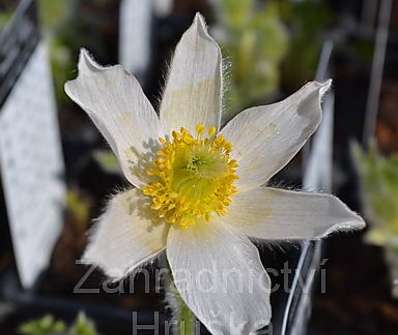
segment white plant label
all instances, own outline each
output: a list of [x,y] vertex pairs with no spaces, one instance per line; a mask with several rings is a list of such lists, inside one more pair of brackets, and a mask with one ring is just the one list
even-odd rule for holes
[[62,178],[64,169],[52,80],[49,65],[47,48],[44,42],[40,42],[4,104],[0,112],[0,169],[5,197],[8,217],[17,265],[22,285],[26,288],[31,287],[42,270],[48,265],[54,245],[61,231],[63,219],[62,214],[66,189]]
[[149,62],[150,52],[150,41],[151,23],[153,4],[153,0],[146,1],[134,0],[123,0],[120,5],[119,52],[120,57],[119,61],[127,70],[139,76],[146,68]]

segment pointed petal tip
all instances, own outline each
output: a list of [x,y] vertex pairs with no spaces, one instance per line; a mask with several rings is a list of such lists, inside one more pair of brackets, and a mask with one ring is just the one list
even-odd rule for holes
[[75,101],[75,97],[74,88],[78,79],[77,76],[75,79],[69,80],[64,83],[64,91],[68,97],[74,101]]
[[[332,85],[332,78],[321,82],[319,81],[312,81],[308,83],[304,86],[314,94],[318,96],[319,102],[322,102],[325,95],[328,92]],[[319,104],[319,112],[322,112],[322,108]]]
[[352,211],[351,210],[352,218],[351,225],[352,229],[357,230],[361,230],[365,228],[366,228],[366,223],[364,219],[358,214]]
[[333,80],[331,78],[325,81],[321,82],[320,83],[321,87],[320,88],[320,94],[323,95],[331,88]]
[[205,28],[206,26],[205,21],[203,16],[200,12],[196,12],[193,22],[195,23],[193,24],[199,25]]
[[331,78],[330,78],[325,81],[321,83],[324,85],[326,85],[331,86],[333,83],[333,79]]
[[64,91],[70,98],[70,86],[72,81],[69,81],[65,82],[63,88],[64,86]]
[[366,224],[363,218],[358,214],[350,209],[346,204],[336,197],[333,196],[338,202],[342,209],[345,213],[344,214],[345,218],[338,223],[332,226],[328,229],[325,232],[321,237],[326,237],[331,234],[337,232],[348,232],[352,231],[352,232],[361,230],[365,228]]
[[367,226],[363,220],[359,215],[357,218],[352,218],[352,220],[337,224],[329,228],[323,235],[318,237],[319,238],[324,238],[329,236],[334,233],[355,232],[363,229]]
[[303,86],[306,87],[307,85],[312,87],[313,90],[317,90],[322,97],[330,88],[331,88],[333,80],[331,79],[327,79],[329,80],[321,81],[311,81],[307,83],[307,84]]
[[[84,48],[80,48],[78,62],[78,75],[82,73],[88,73],[94,70],[99,67],[91,57],[88,50]],[[67,95],[73,100],[72,96],[71,87],[77,78],[73,79],[75,80],[70,80],[65,82],[64,85],[64,90]]]
[[81,48],[79,53],[79,57],[78,64],[79,71],[83,70],[87,67],[87,63],[90,63],[91,59],[91,58],[87,49],[83,48]]
[[102,66],[98,64],[90,54],[90,53],[87,49],[83,48],[80,49],[78,65],[79,74],[82,73],[88,73],[95,72],[103,68]]
[[199,11],[195,13],[195,15],[194,20],[198,20],[203,19],[203,16]]
[[79,59],[84,58],[82,57],[86,57],[90,58],[89,53],[89,52],[86,48],[82,47],[81,49],[80,47],[79,55]]
[[207,25],[205,20],[203,16],[200,12],[196,12],[191,28],[192,28],[196,29],[199,34],[202,34],[207,38],[213,41],[213,39],[210,35],[208,31]]

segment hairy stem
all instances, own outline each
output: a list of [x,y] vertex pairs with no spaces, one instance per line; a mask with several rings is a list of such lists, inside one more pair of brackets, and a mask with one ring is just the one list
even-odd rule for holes
[[178,329],[177,331],[178,335],[195,335],[195,328],[196,320],[194,315],[190,309],[186,305],[177,292],[178,295],[177,300],[178,300],[179,308],[178,325]]
[[196,317],[185,303],[181,297],[177,289],[174,284],[170,268],[164,278],[164,283],[166,291],[166,299],[168,306],[172,311],[173,319],[173,324],[175,325],[174,332],[175,335],[195,335],[200,332],[196,332]]

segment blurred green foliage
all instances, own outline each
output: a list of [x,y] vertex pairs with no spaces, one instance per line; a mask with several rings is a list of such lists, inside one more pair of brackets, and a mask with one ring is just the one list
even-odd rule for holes
[[21,325],[18,330],[19,334],[24,335],[55,335],[59,334],[76,335],[98,335],[95,327],[92,321],[87,318],[84,313],[79,313],[79,314],[73,325],[68,328],[64,322],[56,319],[51,315],[47,315],[40,319],[27,322]]
[[345,53],[349,55],[352,55],[352,58],[356,60],[359,64],[371,64],[371,63],[373,59],[374,50],[374,46],[371,40],[353,40],[352,42],[348,43],[347,43],[343,46],[344,48]]
[[224,54],[232,61],[231,80],[227,89],[229,108],[229,113],[226,117],[229,119],[246,107],[257,101],[263,101],[278,89],[280,76],[279,66],[287,50],[288,44],[288,34],[281,20],[278,7],[276,1],[268,1],[266,5],[261,6],[254,0],[220,0],[218,9],[220,28],[220,40]]
[[287,56],[283,63],[283,79],[285,87],[289,90],[297,89],[306,81],[314,79],[322,46],[325,39],[325,34],[327,29],[334,20],[334,16],[325,1],[313,0],[292,1],[288,0],[281,0],[277,2],[283,19],[289,27],[290,35],[290,41]]
[[[61,0],[39,0],[39,14],[40,20],[44,34],[49,43],[50,58],[57,100],[60,104],[69,102],[64,92],[63,86],[73,72],[73,68],[72,55],[73,51],[64,35],[63,28],[67,24],[70,14],[70,8],[69,8],[71,1]],[[73,31],[73,25],[69,28]]]
[[88,224],[90,221],[90,216],[91,204],[89,200],[79,193],[78,189],[72,187],[68,190],[66,199],[68,211],[72,214],[75,221],[82,229],[86,229]]
[[70,335],[96,335],[98,334],[95,327],[94,323],[87,318],[84,313],[79,313],[77,320],[74,323],[70,329],[69,332]]
[[15,0],[0,0],[0,31],[2,30],[11,19],[15,11],[15,10],[19,4],[19,1]]
[[104,171],[108,173],[118,174],[122,174],[122,173],[118,160],[115,155],[111,150],[96,150],[93,156],[95,160],[103,170]]
[[[12,12],[10,11],[3,11],[5,12],[0,12],[0,30],[7,24],[10,19],[12,15]],[[1,7],[0,9],[1,11]]]
[[367,217],[370,219],[372,225],[366,235],[366,239],[369,243],[382,246],[398,247],[398,154],[395,154],[390,157],[383,157],[378,151],[375,144],[371,145],[368,152],[364,152],[357,144],[353,146],[352,151],[360,177],[361,187],[361,193]]
[[39,0],[39,11],[40,21],[47,31],[55,31],[59,26],[65,18],[68,11],[68,1],[62,0]]
[[109,40],[114,40],[115,46],[118,42],[113,37],[114,30],[117,29],[117,19],[118,0],[39,0],[39,10],[40,18],[44,34],[49,42],[50,48],[50,54],[52,69],[56,91],[57,101],[60,105],[67,105],[73,103],[67,97],[64,91],[64,83],[76,76],[76,64],[77,58],[80,48],[84,47],[95,53],[100,59],[106,62],[110,60],[109,54],[113,54],[114,48],[109,48]]
[[21,325],[19,328],[19,334],[26,335],[50,335],[65,332],[66,326],[64,322],[57,320],[56,321],[52,315],[47,315],[42,318],[37,320],[30,321]]
[[293,1],[287,0],[220,0],[218,10],[218,38],[221,43],[224,53],[232,62],[229,85],[227,89],[227,100],[229,104],[227,120],[246,107],[255,104],[263,104],[281,89],[287,92],[291,92],[315,77],[322,45],[325,39],[326,30],[334,20],[332,12],[324,1],[312,0]]

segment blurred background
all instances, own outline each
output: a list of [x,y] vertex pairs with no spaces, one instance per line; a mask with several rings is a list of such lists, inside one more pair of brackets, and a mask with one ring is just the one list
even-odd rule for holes
[[[132,334],[132,312],[137,312],[139,325],[152,324],[159,318],[161,325],[170,318],[163,291],[155,289],[156,274],[163,260],[156,260],[145,272],[104,289],[105,276],[99,271],[76,263],[87,244],[87,232],[105,204],[107,195],[127,185],[109,148],[87,115],[64,94],[64,81],[75,78],[79,48],[84,47],[103,65],[121,63],[137,77],[150,101],[157,108],[170,60],[176,44],[199,10],[204,15],[211,33],[221,46],[225,60],[226,85],[224,123],[248,106],[271,103],[283,99],[308,81],[333,78],[333,88],[324,101],[325,114],[322,125],[314,138],[285,169],[274,178],[272,184],[284,187],[332,192],[365,217],[369,226],[364,232],[336,235],[323,242],[281,243],[281,247],[260,249],[265,267],[281,270],[286,262],[292,270],[286,290],[279,290],[272,295],[273,325],[262,332],[277,334],[384,334],[398,334],[398,2],[391,0],[81,0],[0,0],[0,333],[31,335],[69,334],[74,335],[115,335]],[[137,334],[158,334],[152,329],[141,329]],[[283,282],[282,276],[274,275],[274,282]]]

